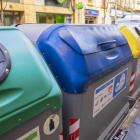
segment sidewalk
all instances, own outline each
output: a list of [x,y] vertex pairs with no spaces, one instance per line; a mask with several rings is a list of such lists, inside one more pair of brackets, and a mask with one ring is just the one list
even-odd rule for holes
[[123,130],[128,130],[128,132],[124,139],[125,140],[140,140],[140,103],[137,103],[137,104],[133,110],[130,114],[128,118],[126,120],[122,127]]

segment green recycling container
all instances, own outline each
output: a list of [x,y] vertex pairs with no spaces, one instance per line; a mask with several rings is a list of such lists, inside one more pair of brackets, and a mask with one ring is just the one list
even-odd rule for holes
[[56,81],[45,62],[37,50],[22,32],[16,28],[10,27],[0,27],[0,140],[30,140],[34,139],[41,140],[60,140],[62,139],[61,135],[62,131],[62,108],[61,110],[62,102],[62,94],[60,89]]

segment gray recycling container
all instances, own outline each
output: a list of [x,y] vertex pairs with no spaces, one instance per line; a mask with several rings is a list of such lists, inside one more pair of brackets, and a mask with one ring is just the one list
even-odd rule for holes
[[62,93],[56,81],[48,67],[44,61],[41,56],[30,41],[18,28],[8,27],[0,27],[0,140],[62,140],[62,105]]
[[64,140],[103,140],[118,121],[120,118],[129,107],[128,99],[129,91],[129,87],[131,75],[133,55],[127,41],[124,36],[119,29],[114,26],[104,25],[72,25],[62,24],[58,25],[38,24],[30,24],[26,25],[24,24],[22,25],[17,25],[17,28],[21,29],[32,42],[40,51],[45,60],[49,66],[52,72],[56,78],[60,86],[63,91],[63,105],[62,109],[63,115],[63,128]]

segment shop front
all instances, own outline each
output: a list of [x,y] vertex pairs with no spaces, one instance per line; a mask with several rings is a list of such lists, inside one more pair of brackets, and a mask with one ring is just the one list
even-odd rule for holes
[[84,13],[85,15],[85,24],[96,24],[96,20],[99,15],[99,10],[85,9]]
[[52,14],[48,13],[50,14],[46,13],[36,13],[36,22],[39,23],[54,23],[58,24],[65,23],[70,23],[70,20],[66,20],[69,19],[67,18],[72,16],[68,15],[56,14]]
[[[12,11],[4,11],[4,25],[7,26],[11,26],[11,25],[16,23],[20,23],[20,12]],[[0,20],[1,22],[1,18],[0,16]],[[0,25],[1,27],[1,23],[0,21]]]

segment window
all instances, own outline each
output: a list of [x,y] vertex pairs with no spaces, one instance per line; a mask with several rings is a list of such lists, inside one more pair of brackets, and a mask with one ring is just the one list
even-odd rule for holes
[[137,0],[137,4],[139,4],[140,6],[140,0]]
[[21,3],[21,0],[7,0],[7,2],[16,3]]
[[[7,26],[11,26],[11,25],[16,23],[20,23],[20,12],[16,12],[4,11],[4,25]],[[1,26],[1,22],[0,20],[0,24]],[[0,19],[1,21],[1,17]]]
[[[71,17],[69,15],[65,16],[66,15],[60,15],[52,14],[40,13],[36,13],[36,17],[37,21],[35,22],[40,23],[65,23],[65,18],[66,16],[66,18]],[[67,19],[69,21],[66,21],[66,22],[70,21]]]
[[70,0],[66,0],[64,1],[64,5],[60,4],[59,1],[60,0],[45,0],[45,6],[52,6],[59,7],[70,8]]

